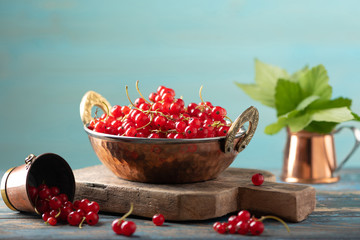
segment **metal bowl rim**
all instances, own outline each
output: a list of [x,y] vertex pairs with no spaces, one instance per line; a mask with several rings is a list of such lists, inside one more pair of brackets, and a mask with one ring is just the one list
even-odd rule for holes
[[[89,129],[86,124],[85,126],[84,124],[84,129],[86,133],[90,136],[100,139],[112,140],[128,142],[141,143],[162,143],[166,144],[185,143],[200,143],[218,141],[227,139],[226,138],[226,136],[221,137],[205,138],[183,139],[179,139],[157,138],[152,138],[134,137],[120,136],[102,133],[99,133]],[[235,138],[238,138],[242,136],[246,131],[245,127],[241,127],[239,131],[235,136]]]

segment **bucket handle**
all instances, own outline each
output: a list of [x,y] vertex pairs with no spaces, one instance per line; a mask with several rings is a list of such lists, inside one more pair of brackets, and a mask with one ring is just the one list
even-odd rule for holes
[[341,170],[341,169],[344,165],[350,158],[357,149],[359,147],[360,143],[360,129],[357,128],[352,126],[343,126],[341,127],[340,127],[334,131],[334,134],[338,133],[344,129],[349,129],[351,130],[353,134],[355,139],[355,143],[351,150],[334,171],[334,173],[335,173]]
[[[259,113],[257,109],[252,106],[247,109],[234,121],[229,130],[227,136],[226,134],[225,149],[225,153],[231,152],[235,150],[235,151],[240,152],[246,148],[253,136],[257,127],[259,118]],[[236,135],[240,129],[246,122],[249,122],[249,126],[247,130],[241,138],[239,142],[234,147],[234,140]]]

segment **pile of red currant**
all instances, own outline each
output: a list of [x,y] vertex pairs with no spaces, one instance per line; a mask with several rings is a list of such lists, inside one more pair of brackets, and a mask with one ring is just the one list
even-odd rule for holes
[[115,105],[100,117],[96,117],[92,119],[88,126],[89,129],[97,132],[120,136],[150,138],[167,138],[176,139],[207,138],[225,136],[230,128],[231,121],[227,116],[227,111],[223,108],[219,106],[213,106],[211,102],[203,102],[201,95],[201,87],[200,90],[200,97],[201,101],[199,104],[191,103],[186,106],[182,98],[175,98],[175,90],[162,86],[158,86],[157,91],[150,94],[148,100],[144,98],[139,90],[137,81],[136,87],[141,97],[132,102],[126,90],[130,103],[130,107],[126,106]]
[[290,231],[287,225],[284,221],[277,217],[273,216],[264,216],[258,219],[254,217],[251,217],[250,213],[246,210],[241,210],[237,215],[233,215],[229,217],[227,222],[215,222],[213,225],[213,229],[217,232],[221,234],[227,234],[225,233],[247,235],[249,232],[253,235],[260,235],[264,230],[264,226],[263,221],[266,219],[273,219],[279,221],[284,224],[284,225],[289,233]]
[[82,199],[81,201],[77,200],[73,202],[69,201],[68,196],[64,193],[60,193],[60,189],[55,186],[50,187],[45,184],[40,184],[38,187],[30,186],[28,188],[29,195],[35,206],[35,210],[36,210],[38,214],[42,215],[42,219],[47,223],[53,226],[55,226],[59,220],[65,223],[69,223],[70,225],[82,227],[82,225],[85,221],[88,225],[94,225],[98,223],[99,219],[98,213],[99,211],[99,206],[97,202],[86,199]]

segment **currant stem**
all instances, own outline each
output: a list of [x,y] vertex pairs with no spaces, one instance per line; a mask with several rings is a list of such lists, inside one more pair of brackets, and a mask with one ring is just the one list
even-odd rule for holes
[[86,218],[87,217],[83,217],[83,218],[79,225],[79,228],[82,228],[82,224],[83,224]]
[[227,119],[230,121],[231,124],[234,122],[227,116],[223,117]]
[[259,219],[255,221],[261,221],[261,222],[265,220],[266,219],[273,219],[278,221],[282,223],[290,234],[290,230],[287,224],[281,219],[275,216],[263,216]]
[[59,208],[59,210],[58,214],[56,214],[55,218],[58,218],[60,216],[61,212],[61,208]]
[[138,86],[139,82],[139,80],[137,80],[136,83],[136,88],[139,94],[145,101],[146,102],[151,105],[152,104],[148,101],[146,100],[148,99],[144,98],[140,91]]
[[128,86],[126,84],[125,88],[127,97],[130,103],[134,108],[135,106],[131,100],[129,96],[128,90]]
[[202,92],[203,86],[201,86],[199,92],[199,96],[201,100],[201,102],[205,103],[204,102],[204,101],[202,97]]
[[41,213],[37,210],[36,206],[34,209],[36,214],[41,215]]
[[109,108],[105,102],[101,102],[106,106],[107,111],[107,115],[108,117],[110,112]]
[[133,210],[133,203],[130,203],[130,210],[120,218],[118,220],[117,224],[119,225],[121,222],[123,220],[131,214]]

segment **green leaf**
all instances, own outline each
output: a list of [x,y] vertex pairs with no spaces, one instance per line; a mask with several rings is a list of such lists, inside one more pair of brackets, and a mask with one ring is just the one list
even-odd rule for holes
[[277,112],[277,116],[281,116],[297,108],[298,104],[302,101],[303,97],[303,95],[302,90],[299,84],[299,83],[288,81],[290,80],[279,79],[275,89],[275,104]]
[[333,130],[339,123],[331,122],[326,122],[312,121],[304,130],[311,132],[314,132],[324,134],[332,132]]
[[248,95],[253,99],[260,102],[265,105],[271,107],[275,108],[274,102],[274,98],[270,93],[269,91],[266,91],[259,86],[258,86],[254,84],[244,84],[236,82],[234,83],[239,87]]
[[312,103],[319,99],[319,96],[310,96],[306,98],[301,102],[300,102],[296,109],[299,110],[304,110],[306,108]]
[[355,119],[353,120],[360,121],[360,116],[353,112],[352,113],[352,114],[354,118]]
[[289,78],[289,80],[294,82],[298,82],[301,77],[305,74],[306,74],[307,70],[308,72],[309,70],[308,66],[306,66],[304,67],[291,75]]
[[260,86],[263,88],[268,88],[267,90],[275,89],[276,84],[278,79],[280,78],[284,78],[285,79],[289,77],[288,73],[285,70],[273,65],[267,64],[256,59],[255,60],[255,82]]
[[319,111],[313,113],[312,116],[312,120],[316,121],[335,122],[339,122],[337,123],[353,120],[354,118],[354,116],[353,116],[351,111],[346,107],[342,107],[338,108],[333,108],[321,110],[317,110]]
[[302,130],[307,126],[309,125],[312,120],[312,118],[311,114],[305,114],[296,117],[290,118],[288,120],[288,125],[291,131],[293,132],[297,132]]
[[323,65],[319,65],[315,67],[314,67],[308,71],[299,79],[299,83],[303,91],[305,96],[308,96],[315,95],[325,99],[329,99],[331,98],[332,90],[331,86],[328,83],[329,79],[325,68]]
[[266,127],[264,131],[267,134],[272,135],[277,133],[283,128],[287,125],[287,118],[285,117],[280,117],[276,123],[271,124],[267,126]]
[[332,100],[324,99],[319,99],[315,101],[309,105],[308,110],[317,110],[333,108],[346,107],[350,108],[352,101],[349,99],[340,97]]

